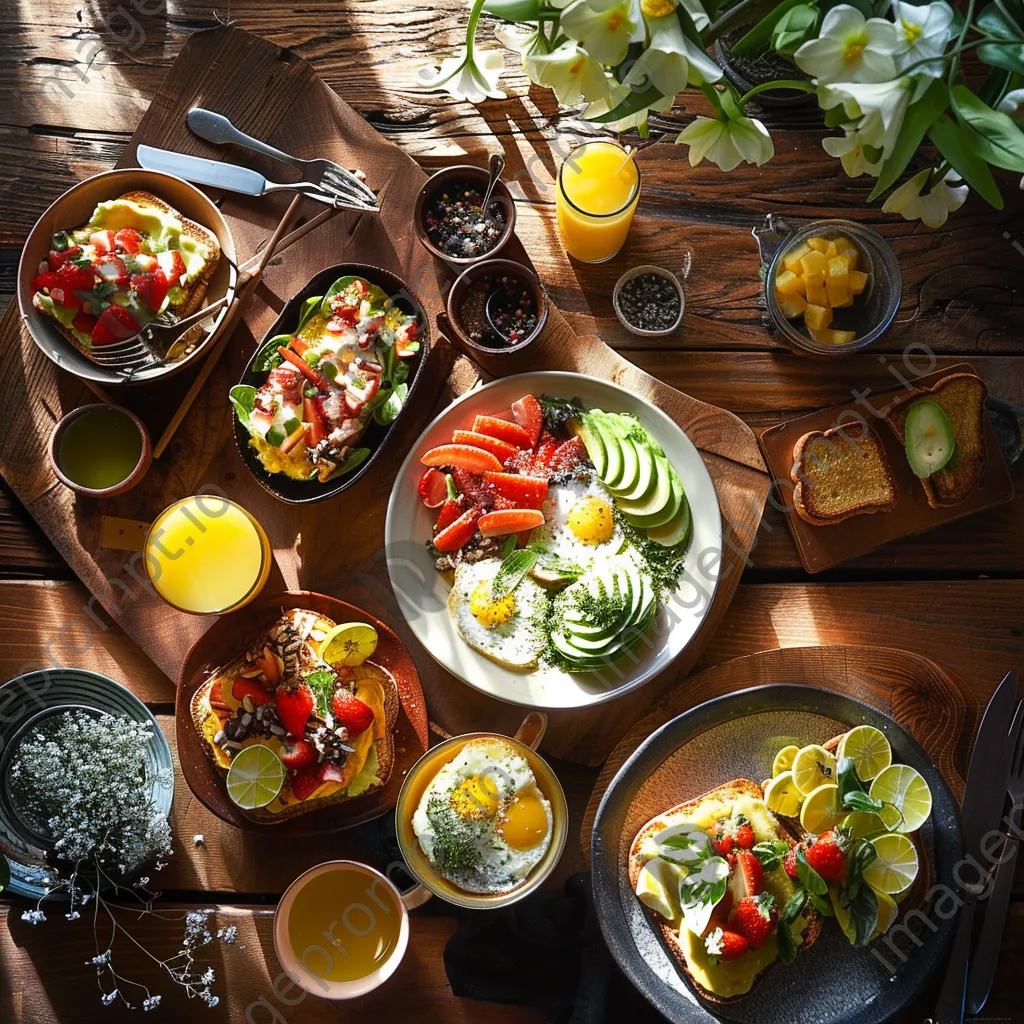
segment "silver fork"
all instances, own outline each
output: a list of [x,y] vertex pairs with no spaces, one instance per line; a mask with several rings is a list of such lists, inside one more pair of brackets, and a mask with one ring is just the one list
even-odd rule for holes
[[298,168],[316,188],[342,199],[346,202],[371,211],[378,210],[376,195],[359,177],[333,161],[322,158],[310,159],[300,159],[275,148],[244,133],[234,126],[229,119],[218,113],[202,108],[191,108],[187,116],[188,127],[198,136],[207,141],[219,144],[235,144]]

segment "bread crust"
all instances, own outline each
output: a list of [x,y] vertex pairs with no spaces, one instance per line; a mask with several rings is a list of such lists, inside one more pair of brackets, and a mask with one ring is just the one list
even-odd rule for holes
[[[726,801],[732,801],[744,795],[763,801],[764,795],[762,787],[754,781],[740,778],[714,788],[692,799],[676,805],[653,818],[640,829],[631,846],[628,862],[628,872],[631,886],[634,892],[643,862],[639,853],[643,842],[669,826],[671,819],[681,819],[710,797],[720,796]],[[747,998],[760,984],[770,971],[782,961],[777,959],[765,967],[754,979],[748,992],[730,997],[723,997],[707,990],[697,982],[690,971],[677,931],[658,914],[645,905],[644,910],[670,954],[677,968],[704,1000],[714,1004],[735,1003]],[[822,928],[821,917],[809,908],[805,913],[808,921],[799,950],[806,949],[815,942]],[[793,828],[789,821],[778,819],[780,838],[795,846],[803,836]]]

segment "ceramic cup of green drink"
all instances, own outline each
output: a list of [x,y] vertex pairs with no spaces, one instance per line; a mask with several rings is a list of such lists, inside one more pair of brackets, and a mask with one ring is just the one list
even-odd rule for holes
[[152,447],[148,430],[139,417],[124,407],[105,404],[90,404],[78,408],[65,415],[56,425],[51,436],[49,450],[51,465],[59,480],[77,493],[92,497],[111,497],[125,493],[142,480],[152,461]]

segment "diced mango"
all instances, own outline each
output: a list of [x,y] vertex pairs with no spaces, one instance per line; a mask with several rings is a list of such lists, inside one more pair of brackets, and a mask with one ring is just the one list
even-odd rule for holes
[[807,240],[807,244],[810,248],[823,254],[826,252],[829,244],[828,240],[815,236]]
[[776,277],[776,287],[778,292],[784,295],[805,295],[806,288],[804,278],[787,270],[785,270]]
[[822,251],[813,250],[801,258],[801,267],[805,275],[813,275],[826,272],[827,268],[827,261]]
[[830,241],[826,250],[824,254],[826,257],[826,259],[830,259],[836,256],[838,253],[835,242],[834,241]]
[[849,239],[844,236],[837,236],[832,242],[836,249],[837,253],[842,254],[845,250],[853,247],[853,243]]
[[856,336],[856,332],[852,331],[832,330],[832,343],[838,345],[847,344],[855,340]]
[[828,306],[830,305],[824,283],[821,283],[817,280],[806,279],[806,297],[808,304],[813,304],[819,306]]
[[828,327],[831,323],[833,314],[831,309],[826,307],[814,304],[808,304],[804,314],[804,320],[808,328],[814,331],[820,331]]
[[787,319],[793,319],[802,315],[807,307],[805,299],[800,294],[783,294],[777,291],[776,295],[779,305],[780,310]]
[[840,249],[837,247],[838,253],[847,259],[850,271],[858,268],[860,261],[860,251],[851,243],[845,248]]
[[783,258],[783,264],[785,269],[795,274],[799,274],[802,268],[800,264],[802,257],[811,251],[809,246],[805,243],[801,243]]
[[830,277],[826,281],[826,292],[828,299],[828,305],[834,308],[844,306],[848,301],[850,297],[844,279],[835,279]]
[[851,269],[848,276],[848,289],[851,295],[860,295],[865,290],[868,279],[868,275],[861,271]]
[[842,256],[835,256],[828,260],[828,277],[833,280],[841,280],[845,283],[848,277],[849,267],[847,259]]
[[813,330],[809,328],[809,332],[814,340],[824,344],[839,345],[846,344],[853,341],[856,336],[855,332],[835,330],[827,328]]

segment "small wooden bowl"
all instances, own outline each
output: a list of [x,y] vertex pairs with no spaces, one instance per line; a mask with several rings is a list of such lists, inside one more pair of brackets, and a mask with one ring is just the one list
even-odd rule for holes
[[516,221],[516,207],[510,190],[500,179],[495,183],[490,202],[498,202],[503,206],[506,216],[505,230],[494,246],[486,252],[474,257],[455,257],[442,252],[428,239],[425,222],[426,207],[435,194],[443,187],[459,181],[467,181],[479,186],[482,191],[486,189],[489,179],[489,171],[474,165],[456,165],[437,172],[425,182],[416,199],[414,210],[414,226],[417,238],[430,254],[454,267],[468,267],[493,259],[513,235]]
[[[143,421],[132,411],[121,406],[94,403],[73,409],[59,420],[52,431],[48,447],[49,460],[54,473],[63,484],[77,493],[90,497],[99,498],[114,497],[125,493],[141,482],[152,462],[152,444],[148,429]],[[58,456],[60,444],[69,425],[85,413],[108,408],[122,414],[132,421],[138,429],[142,442],[139,460],[132,472],[122,481],[107,488],[89,488],[71,479],[61,469]]]
[[[479,363],[521,352],[540,336],[546,325],[548,313],[548,302],[545,290],[536,274],[526,266],[508,259],[496,259],[477,263],[463,271],[452,286],[447,297],[446,312],[437,316],[438,328],[451,344],[469,358]],[[459,310],[466,295],[475,282],[486,276],[507,274],[520,280],[532,290],[537,310],[537,322],[533,331],[515,344],[499,347],[483,345],[471,339],[460,318]]]

